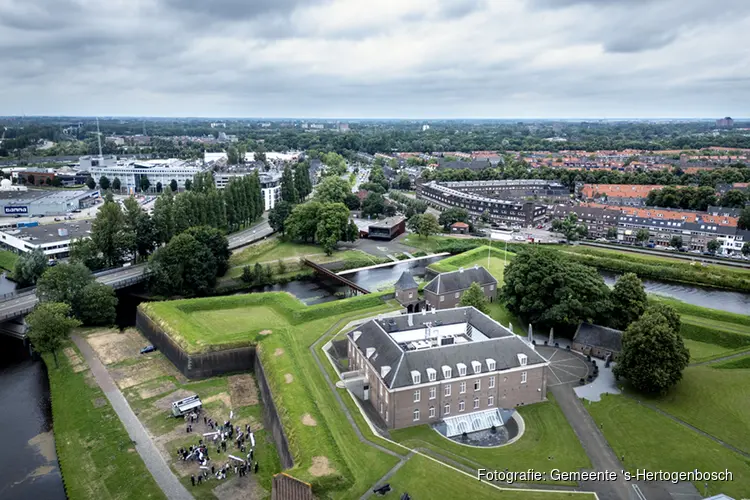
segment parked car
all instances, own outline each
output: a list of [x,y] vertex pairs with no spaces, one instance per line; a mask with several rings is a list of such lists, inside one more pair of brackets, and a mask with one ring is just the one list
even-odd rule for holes
[[144,354],[156,351],[157,350],[156,347],[152,345],[148,345],[140,350],[140,354]]

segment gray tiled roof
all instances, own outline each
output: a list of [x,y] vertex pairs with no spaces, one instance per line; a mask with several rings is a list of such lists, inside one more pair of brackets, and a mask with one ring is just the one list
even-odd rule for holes
[[584,345],[603,348],[615,352],[620,352],[622,348],[622,331],[602,326],[585,323],[581,323],[578,328],[574,337],[574,341]]
[[[383,366],[390,366],[390,371],[383,379],[388,387],[395,388],[413,385],[411,370],[417,370],[422,374],[422,383],[427,381],[426,368],[434,368],[437,372],[437,380],[443,380],[442,365],[449,365],[452,369],[452,378],[458,377],[458,362],[467,365],[467,374],[473,373],[470,362],[475,361],[482,363],[482,373],[488,373],[486,359],[490,358],[496,361],[496,370],[504,370],[520,366],[517,354],[526,354],[528,366],[547,362],[544,358],[519,337],[473,307],[464,307],[420,314],[422,313],[371,320],[348,333],[362,353],[366,354],[368,347],[375,348],[375,353],[368,359],[380,376],[380,371]],[[403,351],[387,333],[421,328],[427,322],[443,324],[469,323],[490,339],[427,349]],[[355,331],[361,332],[358,338],[354,340]],[[408,322],[411,315],[411,326]]]
[[395,284],[395,290],[404,290],[418,288],[418,285],[409,271],[404,271],[401,275],[398,280]]
[[480,285],[497,284],[497,280],[482,266],[445,273],[441,273],[426,285],[424,290],[430,291],[437,294],[448,293],[459,291],[467,289],[475,282],[479,283]]

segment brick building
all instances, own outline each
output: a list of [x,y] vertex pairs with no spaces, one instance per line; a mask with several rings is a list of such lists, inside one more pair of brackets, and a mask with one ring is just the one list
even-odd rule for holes
[[394,429],[438,422],[452,417],[497,411],[501,408],[512,408],[545,400],[548,362],[530,344],[473,307],[465,307],[371,320],[347,333],[349,368],[360,373],[364,381],[363,398],[370,403],[387,428]]

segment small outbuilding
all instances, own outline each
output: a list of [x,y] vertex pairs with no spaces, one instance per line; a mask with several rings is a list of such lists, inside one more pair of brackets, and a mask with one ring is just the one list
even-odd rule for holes
[[395,298],[402,306],[406,307],[408,312],[419,312],[419,302],[418,285],[409,271],[404,271],[395,284]]
[[605,359],[610,355],[614,361],[622,350],[622,336],[623,332],[619,330],[583,322],[578,327],[573,339],[572,349],[583,354],[603,359]]
[[458,221],[460,222],[456,222],[450,226],[451,230],[452,233],[457,234],[467,234],[469,231],[469,225],[466,223],[462,222]]

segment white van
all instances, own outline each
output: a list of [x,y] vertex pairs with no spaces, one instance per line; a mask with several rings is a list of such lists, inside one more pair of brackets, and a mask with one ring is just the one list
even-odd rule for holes
[[202,403],[198,395],[194,395],[189,397],[172,403],[172,412],[173,416],[177,417],[184,416],[184,415],[202,407]]

